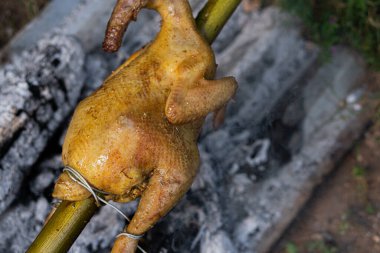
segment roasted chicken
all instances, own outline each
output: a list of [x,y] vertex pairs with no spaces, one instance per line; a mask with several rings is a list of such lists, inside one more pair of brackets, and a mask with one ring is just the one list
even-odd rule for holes
[[[162,18],[161,30],[152,42],[134,54],[105,80],[102,86],[78,105],[69,126],[64,142],[62,154],[63,163],[79,172],[93,187],[108,193],[107,199],[119,202],[128,202],[141,197],[136,213],[125,229],[129,234],[140,235],[147,231],[177,203],[190,187],[199,167],[199,157],[197,145],[197,139],[206,115],[212,112],[219,113],[233,96],[237,87],[235,79],[230,77],[214,80],[216,65],[212,49],[197,30],[190,6],[186,0],[164,0],[128,1],[118,1],[109,25],[108,36],[111,40],[116,38],[110,29],[117,34],[127,26],[125,21],[127,14],[145,7],[158,11]],[[58,199],[76,201],[91,197],[90,192],[73,181],[65,171],[57,181],[52,195]],[[117,238],[112,252],[135,252],[138,240],[123,236]],[[118,47],[108,43],[112,52]],[[138,13],[132,13],[128,18],[134,18]],[[120,18],[120,22],[115,20],[115,16]],[[128,12],[120,14],[123,10]]]

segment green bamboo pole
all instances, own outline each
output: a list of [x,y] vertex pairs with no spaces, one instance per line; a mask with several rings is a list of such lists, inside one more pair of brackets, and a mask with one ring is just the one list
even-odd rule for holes
[[82,201],[74,202],[64,201],[60,203],[56,210],[27,251],[29,253],[63,253],[67,252],[76,239],[94,214],[98,208],[95,202],[94,198],[89,198]]
[[210,44],[214,41],[222,29],[225,24],[238,6],[242,0],[209,0],[197,16],[196,21],[198,28],[203,35]]
[[[74,202],[63,201],[43,228],[29,248],[26,253],[63,253],[67,252],[91,218],[99,208],[96,203],[93,197],[82,201]],[[209,0],[208,2],[200,12],[197,17],[196,20],[198,28],[206,39],[210,44],[214,41],[221,30],[241,1],[242,0]]]

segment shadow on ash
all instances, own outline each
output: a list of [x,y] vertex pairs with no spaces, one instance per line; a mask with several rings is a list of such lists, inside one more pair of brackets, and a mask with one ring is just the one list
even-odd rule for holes
[[[219,76],[236,76],[240,86],[234,103],[229,107],[226,122],[220,129],[213,131],[209,119],[203,130],[199,143],[202,162],[199,174],[187,195],[169,214],[146,235],[142,245],[149,252],[200,252],[204,253],[267,252],[307,200],[313,189],[334,166],[360,135],[370,119],[370,109],[364,109],[361,102],[367,93],[363,80],[365,69],[360,58],[348,49],[340,48],[334,53],[330,62],[320,65],[317,61],[319,48],[301,38],[299,21],[273,7],[246,14],[241,8],[235,13],[214,45],[219,69]],[[100,51],[103,31],[91,32],[105,26],[114,1],[53,1],[46,10],[8,45],[8,61],[0,69],[0,182],[0,252],[24,252],[40,230],[50,207],[52,187],[61,169],[60,152],[65,129],[77,102],[99,86],[107,75],[129,55],[152,39],[158,29],[159,18],[148,11],[143,12],[136,23],[131,26],[121,50],[115,55],[107,55]],[[106,206],[97,213],[69,252],[108,252],[112,242],[123,226],[123,218]],[[136,202],[119,206],[125,213],[131,215],[136,207]],[[193,9],[198,11],[203,1],[192,1]],[[63,22],[49,25],[52,17]],[[87,10],[85,18],[79,19],[82,10]],[[34,31],[41,31],[42,26],[45,30],[36,37]]]

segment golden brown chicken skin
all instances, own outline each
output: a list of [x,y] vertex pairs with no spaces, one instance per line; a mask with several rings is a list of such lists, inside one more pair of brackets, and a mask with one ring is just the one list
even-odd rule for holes
[[[186,0],[146,0],[147,7],[158,11],[162,18],[161,30],[152,43],[136,53],[108,77],[100,88],[81,102],[76,109],[66,135],[63,147],[62,157],[64,165],[70,166],[82,174],[91,185],[110,194],[107,198],[120,202],[127,202],[141,196],[137,211],[124,231],[137,235],[143,234],[148,230],[176,204],[189,188],[197,172],[199,164],[199,156],[196,142],[205,117],[209,113],[221,110],[234,94],[237,87],[235,79],[231,77],[213,80],[216,67],[214,55],[210,47],[197,31],[190,7]],[[67,173],[62,173],[55,186],[53,196],[59,199],[77,201],[90,197],[90,192],[70,179]],[[127,237],[123,236],[117,239],[112,252],[135,252],[138,241]]]

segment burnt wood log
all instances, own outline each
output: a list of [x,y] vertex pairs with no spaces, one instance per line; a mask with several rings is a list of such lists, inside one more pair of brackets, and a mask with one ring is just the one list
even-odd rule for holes
[[25,176],[29,173],[28,169],[35,163],[46,146],[50,137],[52,136],[72,110],[76,104],[80,94],[84,79],[83,65],[84,61],[84,54],[78,42],[69,37],[56,35],[40,41],[35,48],[14,58],[12,62],[4,65],[0,70],[0,190],[0,213],[4,211],[16,197]]

